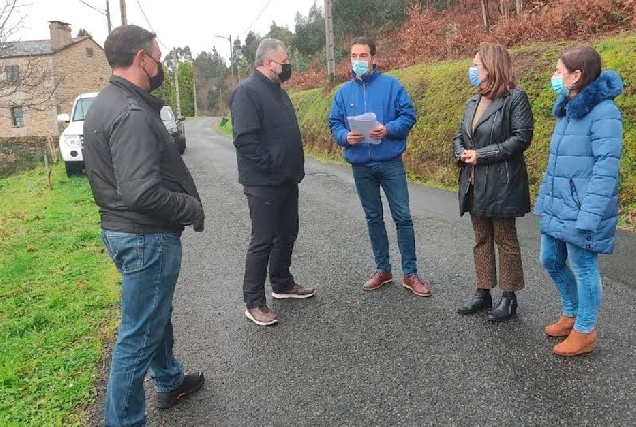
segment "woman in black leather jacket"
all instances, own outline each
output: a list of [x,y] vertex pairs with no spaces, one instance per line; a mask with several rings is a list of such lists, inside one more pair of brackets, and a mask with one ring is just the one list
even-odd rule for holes
[[[524,281],[520,249],[516,232],[516,217],[521,217],[530,211],[528,180],[524,152],[529,146],[533,136],[533,116],[526,94],[516,87],[511,56],[503,45],[482,42],[469,70],[469,80],[478,92],[467,103],[461,124],[453,142],[455,158],[459,167],[459,194],[460,216],[469,211],[475,235],[474,259],[477,282],[477,289],[474,295],[457,309],[460,314],[470,314],[485,310],[491,310],[488,316],[489,321],[505,321],[515,316],[517,307],[516,292],[524,287]],[[492,299],[490,291],[498,283],[504,292],[496,308],[492,310]],[[494,244],[498,247],[499,269],[497,276]]]

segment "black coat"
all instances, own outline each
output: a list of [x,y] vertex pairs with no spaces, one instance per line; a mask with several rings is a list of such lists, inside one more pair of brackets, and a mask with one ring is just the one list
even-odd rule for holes
[[287,94],[278,83],[273,82],[260,72],[256,70],[252,75],[237,86],[230,99],[234,142],[236,148],[239,178],[239,182],[245,186],[278,185],[285,183],[298,183],[304,178],[304,155],[301,135],[294,108]]
[[[528,176],[523,152],[530,146],[533,134],[533,117],[530,104],[525,93],[518,89],[514,89],[501,97],[493,100],[478,121],[473,133],[472,128],[473,118],[480,100],[480,95],[473,96],[467,103],[461,124],[453,141],[455,158],[460,169],[459,176],[459,195],[460,216],[469,211],[478,216],[493,217],[518,217],[523,216],[530,211],[530,202]],[[466,149],[477,150],[477,163],[474,168],[473,198],[471,207],[468,194],[472,166],[460,161],[460,153]]]
[[202,221],[204,214],[198,191],[173,139],[160,118],[160,112],[163,102],[125,79],[113,75],[108,86],[102,90],[92,103],[83,126],[84,132],[83,154],[89,180],[95,200],[100,210],[102,227],[110,230],[133,233],[181,232],[186,225]]

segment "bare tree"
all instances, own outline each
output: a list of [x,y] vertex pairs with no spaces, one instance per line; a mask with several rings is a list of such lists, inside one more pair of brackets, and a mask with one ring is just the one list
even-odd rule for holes
[[61,77],[54,75],[52,68],[51,54],[42,55],[43,52],[32,51],[24,48],[26,42],[13,42],[9,40],[21,29],[24,17],[20,13],[23,6],[19,0],[0,0],[0,108],[4,112],[9,108],[19,106],[24,110],[29,109],[44,110],[54,105],[56,91],[61,81]]
[[489,8],[489,0],[480,0],[480,3],[482,12],[483,22],[487,33],[491,32],[490,31],[490,25],[489,12],[488,14]]
[[523,7],[523,0],[515,0],[515,5],[516,13],[519,17],[522,13]]
[[510,11],[510,5],[509,0],[500,0],[500,11],[502,18],[504,21],[508,20]]

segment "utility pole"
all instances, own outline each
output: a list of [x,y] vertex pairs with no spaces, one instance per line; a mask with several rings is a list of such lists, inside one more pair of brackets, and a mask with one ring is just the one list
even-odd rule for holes
[[121,17],[122,25],[127,25],[126,8],[126,0],[120,0],[120,5]]
[[194,106],[194,117],[197,117],[198,113],[198,105],[197,107],[198,102],[197,98],[196,81],[196,72],[195,74],[193,70],[193,86]]
[[178,70],[178,64],[175,70],[175,89],[176,101],[177,117],[180,117],[181,115],[180,93],[179,87]]
[[111,20],[109,4],[109,0],[106,0],[106,15],[107,19],[108,33],[110,34],[111,30],[112,32],[112,27]]
[[[230,47],[230,59],[231,67],[230,65],[232,83],[234,83],[234,74],[233,69],[234,71],[233,56],[233,47],[231,33],[228,37],[216,35],[215,37],[224,39],[229,41]],[[238,71],[237,69],[237,73],[238,75]]]
[[325,0],[325,20],[326,42],[327,71],[329,78],[329,83],[332,84],[335,80],[335,65],[334,42],[333,22],[332,7],[332,0]]

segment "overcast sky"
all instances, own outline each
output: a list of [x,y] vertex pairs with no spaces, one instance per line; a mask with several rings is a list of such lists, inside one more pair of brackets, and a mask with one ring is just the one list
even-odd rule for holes
[[[128,23],[154,30],[158,35],[164,55],[173,47],[189,46],[195,56],[202,50],[211,51],[214,45],[224,58],[228,59],[230,49],[229,41],[214,36],[218,35],[228,37],[231,33],[233,41],[238,36],[242,41],[250,29],[263,35],[268,32],[272,21],[293,31],[295,15],[299,12],[306,17],[315,0],[130,0],[126,0],[126,7]],[[12,40],[40,40],[49,38],[48,21],[62,21],[71,24],[72,33],[75,37],[78,30],[83,27],[93,36],[94,40],[102,46],[107,34],[107,24],[105,15],[85,5],[79,0],[19,0],[23,6],[14,16],[24,16],[20,31]],[[120,0],[110,0],[111,17],[113,28],[121,25]],[[95,8],[105,12],[106,0],[83,0]],[[316,0],[319,7],[325,3],[321,0]]]

